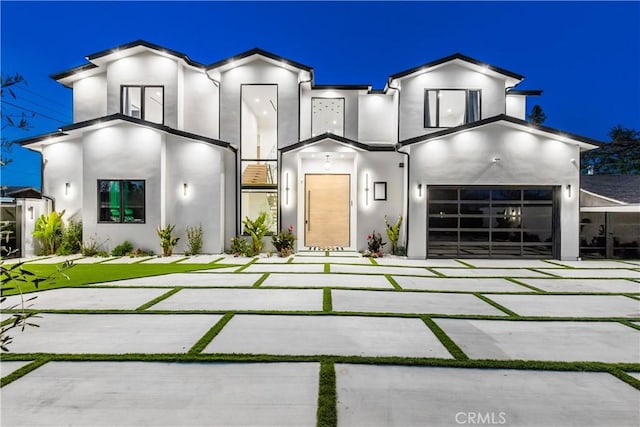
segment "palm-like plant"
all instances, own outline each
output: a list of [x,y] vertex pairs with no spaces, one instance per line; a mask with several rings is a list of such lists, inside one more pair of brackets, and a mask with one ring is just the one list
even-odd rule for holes
[[53,211],[48,215],[42,214],[36,221],[33,236],[41,241],[43,249],[43,255],[51,255],[56,253],[56,250],[62,239],[64,226],[62,220],[65,210],[58,212]]
[[252,240],[252,249],[253,255],[257,255],[262,251],[263,245],[262,239],[268,231],[267,218],[267,212],[262,212],[255,220],[251,220],[248,216],[243,220],[244,228],[245,233],[249,234]]

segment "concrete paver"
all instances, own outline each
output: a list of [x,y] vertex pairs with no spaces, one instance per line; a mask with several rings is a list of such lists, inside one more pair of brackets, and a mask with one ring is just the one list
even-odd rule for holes
[[104,264],[130,264],[142,262],[156,257],[154,256],[144,256],[136,257],[124,256],[122,257],[114,258],[114,259],[107,261],[104,262]]
[[375,366],[348,364],[336,364],[336,375],[339,425],[343,427],[358,426],[447,426],[470,425],[547,426],[637,426],[640,422],[638,407],[638,391],[607,373],[595,372],[554,372],[518,370],[489,370],[427,367]]
[[291,259],[293,257],[289,256],[285,257],[281,257],[277,255],[274,255],[270,257],[260,257],[256,262],[256,264],[284,264],[288,263]]
[[[58,309],[62,310],[85,309],[95,310],[104,309],[112,309],[133,310],[147,302],[163,294],[167,291],[162,289],[141,288],[135,289],[83,288],[60,288],[28,295],[37,297],[33,300],[28,302],[27,305],[34,309]],[[2,305],[3,309],[20,302],[20,296],[10,296]]]
[[323,291],[319,289],[305,289],[301,290],[293,289],[184,289],[151,307],[152,310],[262,310],[285,311],[322,311],[323,299]]
[[414,267],[400,267],[378,266],[372,265],[368,266],[346,265],[330,265],[330,271],[336,273],[347,273],[370,274],[383,274],[401,275],[424,276],[429,276],[434,277],[438,275],[424,268]]
[[142,262],[144,264],[167,264],[174,263],[181,260],[185,260],[186,257],[183,255],[172,255],[167,257],[161,256],[155,257]]
[[640,380],[640,372],[627,372],[628,374],[637,379]]
[[372,265],[369,258],[359,257],[329,257],[317,256],[318,257],[307,256],[299,257],[295,256],[293,262],[295,264],[302,264],[307,263],[322,264],[326,263],[337,264],[349,264],[368,265]]
[[312,272],[318,273],[324,271],[324,266],[321,264],[252,264],[242,272],[282,272],[286,273],[291,272],[299,272],[297,273]]
[[105,257],[86,257],[74,260],[74,264],[96,264],[115,259],[116,257],[112,257],[109,256]]
[[443,267],[464,268],[465,266],[459,262],[453,259],[408,259],[397,257],[384,257],[375,259],[378,265],[387,266],[395,266],[418,267]]
[[213,254],[209,255],[191,255],[186,259],[178,262],[178,264],[208,264],[213,262],[223,257],[222,255],[218,254]]
[[612,293],[636,293],[640,292],[640,283],[624,279],[529,279],[519,279],[522,282],[533,286],[545,291],[552,292],[584,292],[591,293],[595,292]]
[[0,377],[4,377],[29,364],[32,361],[0,361]]
[[395,356],[451,358],[447,350],[420,319],[406,318],[343,316],[249,315],[235,315],[202,353],[249,353],[260,354],[323,355]]
[[119,286],[167,286],[171,287],[178,286],[201,286],[205,287],[210,286],[218,287],[241,286],[250,286],[263,276],[260,274],[207,273],[202,272],[196,272],[192,273],[175,273],[157,276],[153,276],[101,283],[100,285]]
[[640,278],[640,272],[627,269],[555,269],[553,270],[541,269],[539,270],[565,278],[636,278]]
[[14,334],[14,341],[11,345],[11,352],[16,353],[33,353],[37,352],[54,353],[84,353],[115,354],[138,353],[185,353],[223,316],[219,315],[182,315],[118,314],[112,315],[90,314],[56,314],[46,313],[36,320],[38,328],[29,327],[23,332]]
[[630,298],[623,296],[572,295],[486,295],[492,300],[508,308],[522,316],[576,317],[640,317],[640,301],[635,301]]
[[252,364],[128,362],[50,362],[21,379],[1,389],[2,401],[2,425],[15,426],[70,425],[139,426],[143,425],[166,426],[238,426],[261,425],[288,426],[315,425],[317,402],[319,365],[315,363],[260,363]]
[[239,257],[241,256],[236,257],[232,255],[221,255],[222,259],[218,261],[216,261],[216,264],[234,264],[243,265],[248,263],[255,259],[255,257]]
[[68,261],[72,261],[84,257],[78,253],[73,255],[48,257],[35,259],[33,260],[29,260],[28,263],[33,264],[57,264],[62,263]]
[[504,315],[506,314],[471,294],[441,294],[435,293],[413,292],[341,290],[332,290],[332,305],[334,311],[345,312],[411,313],[447,314],[452,315],[468,314],[477,315]]
[[550,277],[547,275],[536,271],[519,268],[508,269],[504,268],[437,268],[435,270],[444,275],[450,277],[510,277],[514,278],[523,277]]
[[575,268],[600,268],[607,269],[628,268],[632,268],[634,267],[622,261],[610,260],[590,260],[574,261],[566,260],[568,261],[553,260],[554,264],[564,265],[565,266]]
[[357,275],[335,274],[287,274],[273,273],[262,283],[261,287],[269,286],[294,287],[359,287],[374,288],[393,289],[393,285],[383,276],[375,276],[371,275],[365,276]]
[[553,267],[562,268],[561,266],[557,266],[544,260],[522,259],[523,260],[515,259],[463,259],[464,262],[479,268],[555,268]]
[[501,278],[458,278],[424,277],[394,276],[394,280],[404,289],[413,290],[432,290],[449,291],[472,292],[535,292],[528,288]]
[[445,332],[469,357],[474,359],[578,361],[625,362],[640,363],[640,331],[615,322],[530,321],[475,320],[463,319],[433,319]]

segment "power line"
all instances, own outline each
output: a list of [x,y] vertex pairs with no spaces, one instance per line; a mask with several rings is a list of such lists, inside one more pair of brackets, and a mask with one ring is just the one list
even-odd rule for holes
[[[24,97],[20,97],[20,100],[26,102],[30,103],[38,107],[48,109],[49,111],[54,113],[60,117],[62,117],[66,118],[68,113],[66,113],[46,105],[41,104],[29,99]],[[71,121],[72,120],[67,120],[67,123]]]
[[61,120],[42,113],[17,105],[4,100],[1,100],[2,103],[15,107],[28,112],[33,113],[41,117],[47,118],[51,120],[53,120],[62,124],[67,124],[68,122]]
[[67,105],[59,101],[44,96],[35,91],[29,89],[25,86],[23,85],[19,85],[14,87],[17,89],[20,89],[30,93],[37,96],[42,99],[48,101],[48,102],[57,104],[60,106],[68,109],[70,105]]

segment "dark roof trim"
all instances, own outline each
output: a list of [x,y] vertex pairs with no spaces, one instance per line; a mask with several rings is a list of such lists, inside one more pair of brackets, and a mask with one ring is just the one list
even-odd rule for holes
[[255,48],[234,56],[226,58],[208,65],[206,68],[208,70],[214,69],[235,61],[243,59],[249,57],[253,55],[260,55],[272,59],[276,61],[285,63],[294,67],[307,71],[311,72],[313,68],[295,61],[286,58],[272,53],[259,48]]
[[493,123],[495,122],[504,121],[520,125],[552,134],[565,137],[589,144],[600,146],[604,144],[602,142],[589,138],[571,133],[540,125],[531,123],[505,114],[503,114],[455,127],[404,140],[398,143],[398,148],[420,142],[424,142],[441,137]]
[[192,139],[229,149],[236,152],[236,148],[227,142],[192,133],[171,128],[165,125],[150,122],[117,113],[111,115],[76,123],[62,127],[58,131],[32,138],[23,139],[15,142],[21,145],[26,145],[40,142],[49,138],[54,137],[65,136],[71,131],[103,123],[119,120],[163,131],[173,135]]
[[313,85],[311,89],[314,90],[369,90],[373,86],[369,85],[350,85]]
[[147,47],[147,48],[169,54],[182,59],[188,64],[195,67],[204,69],[205,65],[192,60],[184,53],[142,40],[137,40],[119,46],[101,51],[87,56],[87,60],[91,61],[98,58],[123,50],[139,46]]
[[55,80],[59,80],[81,72],[91,70],[99,67],[93,63],[89,63],[83,65],[72,68],[65,71],[50,75],[49,77]]
[[390,80],[401,78],[422,70],[424,68],[432,67],[458,59],[467,62],[480,66],[487,67],[491,70],[504,75],[520,80],[524,79],[524,76],[499,67],[488,64],[460,53],[454,53],[454,54],[410,69],[401,72],[390,76]]
[[391,145],[372,145],[363,143],[330,133],[327,132],[317,136],[304,140],[292,145],[280,149],[281,153],[285,153],[291,151],[302,148],[308,145],[311,145],[325,139],[331,139],[337,142],[364,150],[373,152],[388,151],[395,151],[395,146]]
[[513,90],[508,90],[505,95],[519,95],[536,96],[540,96],[543,92],[543,90],[531,89],[533,90],[521,90],[511,89]]

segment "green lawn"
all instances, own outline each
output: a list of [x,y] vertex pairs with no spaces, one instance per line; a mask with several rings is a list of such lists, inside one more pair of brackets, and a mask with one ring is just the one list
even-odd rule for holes
[[20,293],[15,286],[19,284],[23,293],[66,287],[74,287],[125,279],[135,278],[159,275],[170,273],[177,273],[226,267],[230,266],[225,264],[102,264],[85,264],[75,265],[64,271],[68,279],[60,274],[55,274],[59,265],[39,264],[24,264],[22,268],[38,276],[47,276],[54,274],[53,278],[41,283],[37,288],[31,283],[19,283],[14,280],[5,286],[13,289],[3,292],[3,295],[11,295]]

